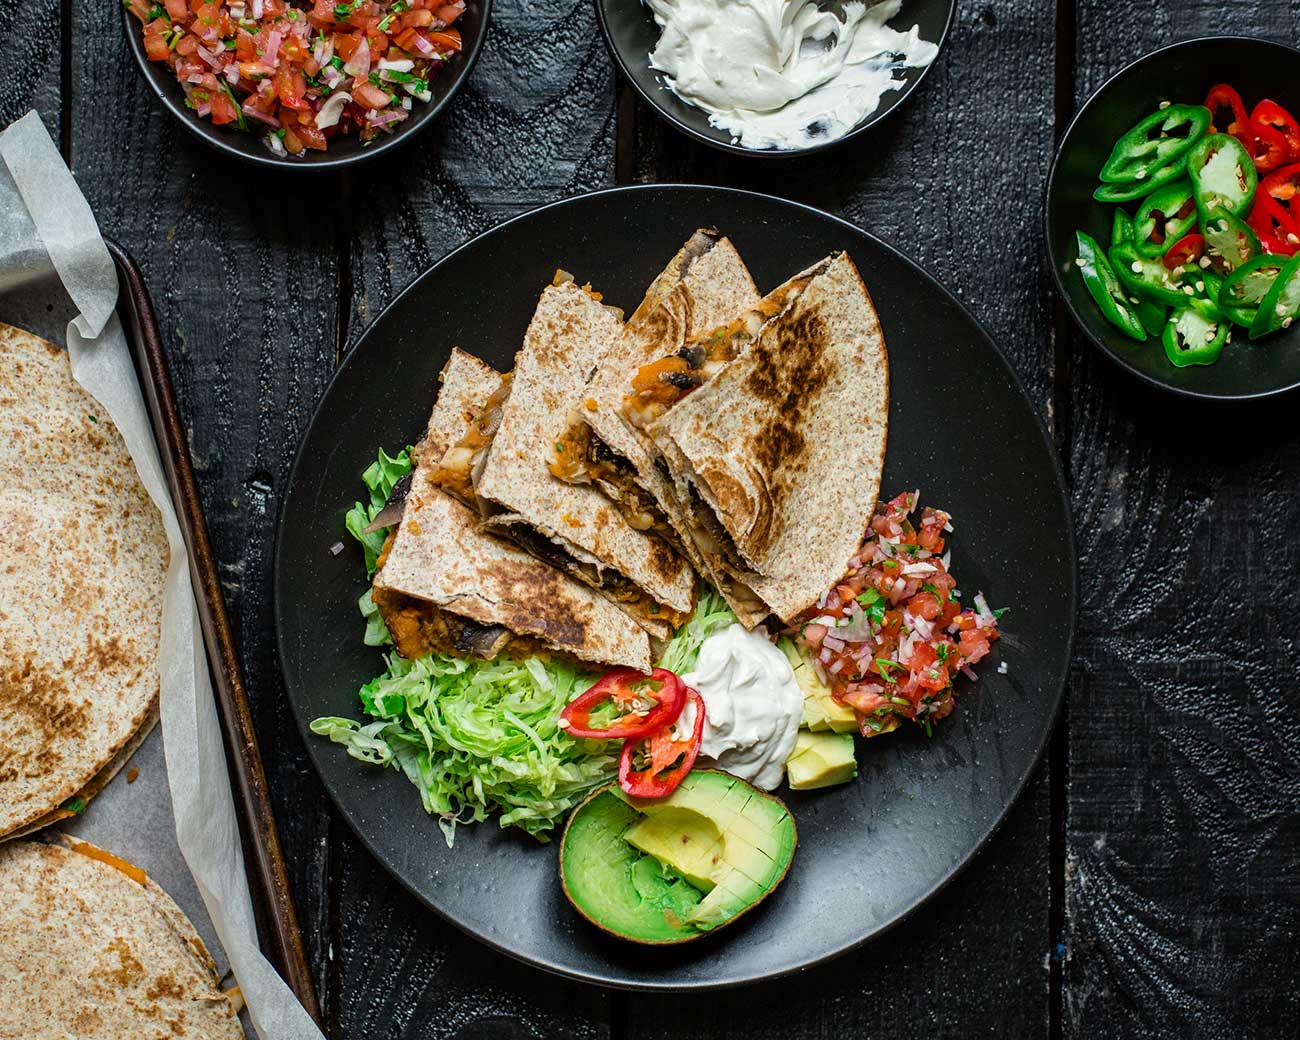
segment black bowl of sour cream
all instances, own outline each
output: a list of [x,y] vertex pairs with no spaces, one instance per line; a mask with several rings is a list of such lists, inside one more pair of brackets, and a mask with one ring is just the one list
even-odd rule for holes
[[829,5],[812,0],[594,0],[599,23],[610,53],[642,99],[673,126],[690,136],[722,150],[743,155],[786,156],[804,154],[841,143],[877,123],[907,100],[936,60],[955,16],[956,0],[854,0]]

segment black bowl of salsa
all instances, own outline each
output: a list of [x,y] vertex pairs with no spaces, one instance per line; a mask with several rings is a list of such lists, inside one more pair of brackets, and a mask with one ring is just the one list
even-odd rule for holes
[[[1246,37],[1208,37],[1179,42],[1142,56],[1112,76],[1076,113],[1061,141],[1048,183],[1045,208],[1047,254],[1055,281],[1066,307],[1088,340],[1109,359],[1150,385],[1187,397],[1212,400],[1238,400],[1262,397],[1300,387],[1300,326],[1251,341],[1245,328],[1233,327],[1232,336],[1215,364],[1176,367],[1167,359],[1159,333],[1137,343],[1107,321],[1088,291],[1076,263],[1076,231],[1086,232],[1105,249],[1110,242],[1117,203],[1097,202],[1092,195],[1099,185],[1099,173],[1119,138],[1164,104],[1201,106],[1218,83],[1236,89],[1247,111],[1269,98],[1293,113],[1300,113],[1300,51],[1281,43]],[[1134,214],[1142,200],[1118,203],[1128,214]]]
[[[130,50],[152,93],[188,131],[223,152],[264,167],[329,170],[354,165],[397,147],[436,120],[466,81],[486,37],[491,0],[355,0],[333,4],[315,0],[213,0],[201,14],[186,0],[125,0],[122,18]],[[350,133],[317,130],[314,118],[306,127],[276,120],[277,105],[240,104],[254,95],[247,89],[255,82],[271,81],[279,104],[285,97],[314,109],[326,106],[330,94],[357,93],[356,79],[362,79],[361,96],[341,106],[340,122],[350,124]],[[190,77],[210,72],[207,81],[182,83],[164,54],[164,46],[173,54],[180,48],[190,51]],[[373,138],[363,142],[358,133],[371,119],[393,121],[372,128]],[[312,76],[303,54],[328,59]],[[381,99],[376,90],[392,98],[386,106],[362,109],[364,102]],[[194,18],[183,26],[169,19],[187,9]],[[308,139],[326,136],[324,151],[313,148]],[[285,140],[302,147],[298,155],[283,146]],[[255,116],[259,108],[270,108],[270,119]],[[375,54],[358,55],[362,39],[367,53],[375,43]],[[350,62],[352,70],[364,70],[359,78],[342,68]],[[302,137],[296,142],[286,135],[301,129]],[[228,66],[252,72],[236,77]],[[214,115],[232,120],[221,125],[213,123]],[[269,57],[270,32],[277,34]],[[380,60],[397,68],[380,68]]]

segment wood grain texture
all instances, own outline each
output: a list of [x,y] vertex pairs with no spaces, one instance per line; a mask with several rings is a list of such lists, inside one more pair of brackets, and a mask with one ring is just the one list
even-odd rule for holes
[[[1104,361],[1072,330],[1069,343],[1074,356],[1071,462],[1083,592],[1075,679],[1070,700],[1063,1033],[1067,1037],[1281,1038],[1295,1035],[1300,967],[1300,723],[1296,721],[1300,551],[1300,437],[1294,422],[1295,398],[1230,407],[1187,403],[1147,390]],[[1078,4],[1078,101],[1139,54],[1170,41],[1218,31],[1296,40],[1300,3],[1196,1],[1148,9],[1094,2]]]
[[494,0],[491,27],[479,61],[460,95],[441,121],[411,147],[351,174],[350,196],[360,204],[351,238],[352,340],[402,287],[452,248],[514,214],[555,200],[613,184],[615,95],[614,72],[597,32],[590,0]]
[[0,80],[0,127],[6,126],[33,108],[37,110],[55,142],[59,143],[62,93],[60,49],[63,22],[61,0],[34,0],[30,3],[0,4],[0,65],[5,71]]
[[[197,143],[152,99],[127,49],[119,4],[98,2],[74,5],[71,157],[73,170],[101,225],[136,257],[150,286],[190,437],[190,445],[261,740],[299,910],[323,1002],[328,909],[323,897],[329,818],[318,781],[308,765],[287,706],[272,648],[270,565],[279,489],[300,437],[333,366],[337,270],[334,260],[336,186],[328,179],[303,182],[249,169]],[[294,194],[302,208],[287,212],[281,197]]]

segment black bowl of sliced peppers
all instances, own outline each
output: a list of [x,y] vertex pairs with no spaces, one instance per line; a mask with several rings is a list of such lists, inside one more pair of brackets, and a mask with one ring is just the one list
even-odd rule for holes
[[1300,50],[1252,38],[1207,38],[1180,43],[1146,55],[1110,79],[1080,110],[1062,138],[1048,186],[1046,212],[1047,245],[1054,275],[1069,310],[1090,339],[1109,357],[1151,384],[1194,397],[1228,399],[1255,398],[1300,386],[1300,76]]

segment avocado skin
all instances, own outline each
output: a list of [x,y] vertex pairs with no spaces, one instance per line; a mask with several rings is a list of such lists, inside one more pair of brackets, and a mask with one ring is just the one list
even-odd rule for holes
[[567,897],[585,918],[609,933],[634,942],[654,945],[689,941],[727,925],[763,901],[785,878],[798,841],[794,821],[784,804],[732,775],[712,770],[696,770],[666,800],[631,799],[615,785],[600,790],[573,811],[560,848],[561,877]]

